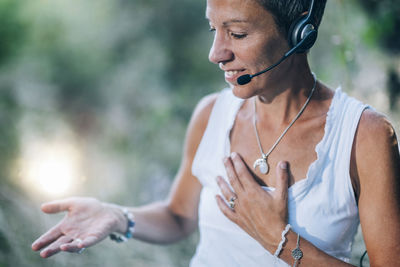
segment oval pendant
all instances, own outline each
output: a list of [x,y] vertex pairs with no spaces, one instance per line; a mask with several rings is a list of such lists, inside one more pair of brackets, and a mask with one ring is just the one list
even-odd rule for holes
[[267,174],[269,170],[269,167],[267,162],[265,158],[262,158],[258,159],[254,162],[253,167],[255,170],[258,166],[260,171],[263,174]]

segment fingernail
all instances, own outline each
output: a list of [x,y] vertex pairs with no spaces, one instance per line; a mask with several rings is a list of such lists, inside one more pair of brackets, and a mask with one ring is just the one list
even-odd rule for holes
[[281,162],[279,166],[281,167],[279,168],[286,170],[287,168],[287,164],[288,166],[287,162],[283,161],[285,162]]
[[236,158],[237,157],[237,153],[236,152],[232,152],[231,155],[232,158]]

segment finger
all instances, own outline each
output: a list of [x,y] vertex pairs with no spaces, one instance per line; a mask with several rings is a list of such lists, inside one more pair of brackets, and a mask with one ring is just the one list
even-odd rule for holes
[[67,236],[62,236],[39,253],[42,258],[47,258],[61,251],[60,248],[60,246],[66,243],[71,242],[72,238]]
[[101,240],[98,237],[94,236],[89,236],[87,237],[83,240],[81,244],[78,244],[79,249],[80,248],[84,248],[85,246],[85,248],[93,245],[99,242]]
[[237,221],[237,216],[234,210],[228,207],[226,203],[224,201],[221,196],[217,195],[216,198],[217,204],[219,207],[221,211],[227,218],[236,223]]
[[72,198],[66,198],[68,199],[57,200],[50,202],[49,202],[42,204],[41,208],[43,212],[48,213],[55,213],[63,211],[68,211],[70,207],[73,203],[71,202],[73,202]]
[[227,183],[222,177],[218,176],[217,179],[217,183],[219,186],[221,190],[222,194],[226,200],[230,200],[231,198],[236,196],[234,192],[230,189],[228,184]]
[[60,245],[60,249],[63,251],[75,253],[79,251],[84,247],[82,239],[76,238],[71,242]]
[[275,193],[278,198],[283,199],[287,199],[288,189],[289,174],[288,163],[285,161],[281,161],[277,164],[276,173],[276,188]]
[[234,152],[231,155],[233,166],[237,175],[244,189],[250,187],[258,187],[258,185],[255,181],[252,175],[249,171],[246,165],[243,160],[238,153]]
[[224,159],[224,164],[227,174],[230,185],[231,185],[235,192],[239,192],[243,190],[243,186],[238,178],[238,175],[237,175],[231,159],[231,158],[228,157]]
[[60,223],[53,227],[44,234],[37,239],[32,245],[32,249],[35,251],[39,250],[53,242],[59,238],[62,234],[60,227]]

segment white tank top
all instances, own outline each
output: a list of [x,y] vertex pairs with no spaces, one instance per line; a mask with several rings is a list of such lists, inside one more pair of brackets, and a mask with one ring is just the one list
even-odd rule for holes
[[[324,137],[316,147],[317,159],[309,167],[306,178],[297,182],[290,187],[288,193],[288,219],[294,231],[320,249],[333,256],[347,262],[349,261],[352,243],[359,223],[358,210],[349,173],[351,152],[354,136],[362,113],[368,106],[348,96],[338,88],[335,93],[327,114]],[[289,266],[283,261],[276,258],[256,241],[223,214],[218,207],[214,196],[221,193],[215,179],[218,175],[228,180],[222,160],[230,154],[230,132],[243,101],[233,95],[231,89],[225,89],[219,95],[212,110],[207,127],[197,151],[192,166],[192,172],[203,185],[199,206],[199,220],[200,240],[190,266],[194,267],[203,266],[213,267],[256,266]]]

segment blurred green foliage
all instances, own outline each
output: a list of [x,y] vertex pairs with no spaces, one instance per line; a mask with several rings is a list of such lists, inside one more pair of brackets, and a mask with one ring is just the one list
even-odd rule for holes
[[[400,37],[398,29],[400,28],[400,0],[363,0],[359,2],[371,19],[369,21],[369,26],[365,32],[364,36],[366,41],[370,43],[376,43],[379,45],[389,53],[395,55],[397,63],[399,61],[398,56],[400,53]],[[391,111],[397,109],[397,103],[400,96],[400,67],[389,65],[387,69],[388,76],[387,81],[387,91],[390,99],[389,103]]]
[[[39,203],[55,198],[37,191],[35,185],[26,188],[21,184],[23,168],[18,164],[30,144],[61,141],[73,144],[82,155],[81,179],[78,186],[68,195],[90,195],[106,201],[113,201],[127,205],[137,205],[165,198],[179,164],[186,125],[194,107],[201,97],[224,87],[223,74],[206,59],[213,36],[208,31],[208,22],[204,19],[205,1],[182,0],[170,1],[140,0],[36,0],[0,0],[0,232],[0,266],[187,266],[197,243],[197,235],[166,248],[133,241],[126,245],[117,246],[108,241],[86,251],[81,256],[64,254],[45,260],[30,250],[30,243],[62,217],[40,214]],[[392,93],[381,102],[370,104],[383,108],[388,102],[394,108],[397,104],[400,65],[398,56],[399,40],[395,32],[399,25],[398,6],[395,0],[376,1],[337,0],[329,1],[317,44],[310,54],[311,65],[319,77],[334,86],[343,81],[346,90],[367,101],[377,100],[385,89]],[[374,68],[377,57],[383,67],[372,75],[368,71]],[[393,112],[391,116],[397,119],[398,113]]]
[[[0,74],[0,168],[0,260],[0,266],[8,266],[8,254],[15,257],[12,245],[9,241],[8,229],[4,219],[8,216],[12,216],[19,211],[8,212],[5,208],[10,202],[5,195],[7,189],[12,190],[16,190],[16,188],[12,188],[7,184],[10,182],[11,166],[18,154],[18,137],[17,124],[19,119],[20,111],[18,101],[13,88],[14,84],[12,80],[8,79]],[[0,70],[4,70],[6,66],[11,60],[17,56],[20,48],[25,36],[27,26],[23,21],[19,15],[19,10],[21,2],[12,0],[1,0],[0,5]]]
[[396,69],[392,67],[389,67],[388,75],[388,79],[387,86],[389,98],[389,105],[391,110],[394,110],[398,107],[396,106],[400,95],[400,76]]
[[10,174],[9,171],[10,171],[9,167],[13,159],[17,156],[18,148],[18,133],[16,128],[19,117],[20,112],[16,97],[12,89],[11,85],[7,84],[0,84],[0,152],[0,184],[8,178]]
[[19,13],[22,2],[19,0],[2,0],[0,3],[0,37],[0,65],[5,63],[18,53],[21,45],[25,38],[25,35],[27,31],[27,26],[26,22],[22,19]]
[[[17,98],[13,89],[13,82],[5,77],[1,77],[0,84],[0,151],[2,152],[0,155],[0,184],[8,176],[8,167],[12,159],[16,157],[18,144],[18,135],[16,127],[20,112]],[[0,70],[5,68],[5,66],[11,59],[17,55],[25,36],[27,30],[27,26],[23,21],[19,14],[19,10],[21,2],[12,0],[1,0],[0,5]]]
[[359,2],[360,4],[371,18],[369,21],[370,26],[366,32],[366,39],[371,42],[377,42],[381,45],[388,51],[395,53],[400,53],[400,37],[398,33],[398,30],[400,26],[400,0],[360,0]]

